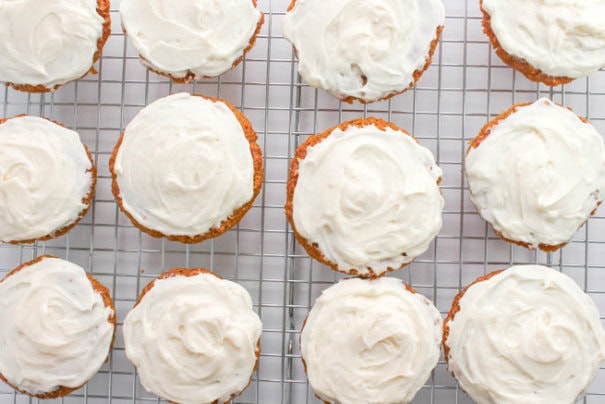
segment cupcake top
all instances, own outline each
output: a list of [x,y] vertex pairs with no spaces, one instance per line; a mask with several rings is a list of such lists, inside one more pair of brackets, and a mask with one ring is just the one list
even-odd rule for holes
[[584,77],[605,66],[605,25],[602,20],[605,13],[605,0],[562,0],[554,1],[532,0],[482,0],[482,9],[490,17],[489,27],[495,35],[500,46],[511,56],[525,61],[548,76],[573,78]]
[[442,227],[441,214],[444,202],[438,185],[442,172],[428,149],[419,145],[414,138],[394,125],[381,120],[371,118],[348,122],[309,139],[298,148],[291,167],[286,211],[299,240],[311,255],[339,271],[366,276],[374,276],[402,267],[424,252]]
[[19,116],[14,118],[0,121],[0,242],[31,242],[37,239],[47,239],[62,234],[75,224],[88,208],[93,193],[96,176],[91,157],[76,132],[43,118],[26,116]]
[[369,2],[364,0],[294,0],[283,22],[283,34],[295,47],[299,61],[299,72],[304,80],[312,86],[324,89],[339,98],[349,102],[356,99],[366,103],[389,97],[410,87],[428,66],[445,20],[445,11],[441,0],[382,0]]
[[167,74],[175,78],[197,78],[218,76],[231,68],[243,56],[244,52],[251,44],[254,36],[262,23],[262,13],[255,8],[256,1],[250,0],[180,0],[177,8],[172,0],[123,0],[120,5],[120,13],[124,30],[142,58],[144,64],[157,72]]
[[124,339],[126,355],[136,367],[142,384],[149,391],[169,401],[187,404],[210,403],[214,402],[223,403],[244,390],[249,383],[259,355],[259,341],[262,329],[261,321],[254,311],[250,295],[243,287],[233,282],[222,279],[207,270],[197,269],[173,269],[156,280],[143,291],[135,307],[129,313],[124,322]]
[[572,403],[580,398],[597,373],[601,362],[605,361],[605,335],[595,303],[568,276],[547,267],[536,265],[519,265],[491,275],[473,284],[459,295],[446,322],[445,341],[449,369],[457,379],[460,385],[477,403]]
[[[255,144],[256,136],[249,123],[241,114],[224,101],[205,98],[184,93],[179,93],[158,100],[144,108],[128,125],[115,149],[110,166],[114,176],[114,192],[126,214],[153,236],[189,237],[186,241],[201,241],[197,236],[206,234],[236,214],[242,215],[249,207],[253,198],[258,194],[262,180],[260,148]],[[229,223],[222,231],[236,223]]]
[[43,256],[14,270],[0,284],[0,352],[0,376],[13,387],[27,394],[49,399],[56,390],[68,389],[65,394],[81,386],[94,376],[108,356],[115,330],[115,313],[109,297],[109,291],[97,282],[89,278],[82,268],[70,262],[48,256]]
[[99,0],[99,3],[107,3],[107,16],[101,16],[97,10],[98,4],[97,0],[20,0],[0,2],[0,75],[0,81],[21,85],[42,86],[47,91],[85,75],[90,69],[98,49],[98,41],[103,37],[106,23],[108,35],[109,13],[108,1]]
[[495,231],[508,240],[519,242],[531,248],[555,248],[569,241],[596,208],[605,195],[605,146],[602,137],[590,123],[578,117],[574,113],[543,98],[531,104],[516,105],[485,126],[477,138],[472,142],[466,157],[465,168],[472,199],[482,217],[493,225]]
[[344,280],[326,289],[316,301],[307,318],[301,333],[301,350],[310,384],[319,398],[328,402],[348,403],[409,403],[427,380],[439,359],[442,322],[440,314],[429,300],[408,288],[401,280],[385,277],[373,280],[367,280],[356,278]]

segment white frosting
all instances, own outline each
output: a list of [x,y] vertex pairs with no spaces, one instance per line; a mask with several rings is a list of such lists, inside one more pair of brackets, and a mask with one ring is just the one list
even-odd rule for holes
[[256,30],[262,14],[255,7],[252,0],[180,0],[176,8],[173,0],[121,0],[120,11],[123,26],[135,48],[144,59],[143,63],[154,70],[172,75],[173,77],[184,78],[190,71],[196,78],[218,76],[231,68],[234,63],[242,56]]
[[438,27],[444,25],[445,11],[441,0],[330,0],[297,0],[293,9],[286,14],[283,23],[283,34],[296,48],[299,61],[299,72],[305,81],[314,87],[322,88],[339,98],[353,97],[371,102],[405,90],[414,82],[413,73],[424,68]]
[[168,235],[178,235],[193,236],[203,234],[219,224],[253,197],[253,185],[254,167],[249,143],[239,122],[232,111],[223,102],[216,102],[184,93],[179,93],[161,99],[147,106],[128,124],[114,166],[124,207],[141,225]]
[[402,281],[394,278],[383,277],[375,280],[366,280],[355,278],[341,281],[325,290],[315,303],[309,314],[301,335],[301,350],[310,384],[318,396],[325,401],[345,404],[368,403],[409,403],[427,380],[438,361],[441,350],[442,322],[440,314],[431,302],[421,295],[407,291]]
[[158,280],[133,310],[129,312],[124,322],[124,339],[126,354],[136,367],[142,384],[149,391],[167,400],[184,404],[210,403],[216,400],[223,404],[234,394],[241,392],[248,384],[256,364],[258,344],[262,329],[261,321],[253,309],[250,295],[242,286],[230,281],[220,279],[211,274],[203,273],[192,277],[178,276]]
[[454,373],[461,387],[478,403],[516,404],[521,403],[573,403],[580,397],[598,372],[600,363],[605,361],[605,335],[595,303],[567,276],[547,267],[535,265],[522,265],[513,267],[489,279],[471,286],[460,300],[460,310],[449,324],[450,331],[446,344],[450,348],[449,359],[449,370]]
[[78,133],[42,118],[22,116],[11,119],[0,125],[0,241],[6,242],[36,239],[50,234],[73,223],[87,206],[82,201],[90,191],[92,184],[92,164],[80,139]]
[[444,202],[437,183],[442,173],[429,149],[421,146],[408,134],[388,128],[382,130],[373,125],[362,127],[349,126],[344,132],[339,127],[318,144],[307,149],[307,156],[300,162],[298,179],[293,196],[293,219],[296,231],[311,243],[315,243],[328,260],[337,264],[339,269],[346,272],[353,268],[361,274],[381,274],[389,268],[397,269],[424,252],[441,228],[442,222],[441,214]]
[[114,332],[114,325],[108,321],[113,314],[112,308],[105,306],[101,295],[94,290],[83,269],[75,264],[57,258],[47,257],[38,262],[25,267],[0,282],[0,360],[0,373],[14,386],[31,394],[43,394],[57,390],[60,386],[74,388],[80,387],[93,377],[107,358]]
[[603,20],[605,13],[605,0],[482,0],[482,7],[491,17],[491,28],[503,49],[509,54],[525,60],[530,64],[550,76],[563,76],[571,78],[585,77],[605,66],[605,24]]
[[530,105],[518,108],[516,112],[498,123],[476,149],[471,147],[466,158],[465,169],[473,202],[477,207],[481,216],[506,238],[527,243],[534,249],[540,244],[552,246],[568,242],[597,206],[597,202],[603,199],[605,188],[605,146],[602,137],[591,124],[583,122],[572,112],[545,99],[541,99]]
[[18,84],[42,85],[50,89],[81,77],[90,70],[97,47],[97,41],[102,36],[104,19],[97,13],[97,0],[12,0],[0,2],[0,77],[0,81]]

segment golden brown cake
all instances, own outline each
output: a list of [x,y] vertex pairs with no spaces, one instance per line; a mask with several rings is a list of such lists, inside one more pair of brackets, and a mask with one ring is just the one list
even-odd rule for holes
[[443,344],[448,368],[464,391],[476,402],[505,404],[539,402],[548,403],[572,403],[581,399],[605,359],[605,334],[596,305],[571,278],[553,269],[538,265],[518,265],[480,277],[458,294],[444,323]]
[[0,242],[19,244],[32,243],[37,240],[46,240],[58,237],[68,232],[80,221],[90,208],[94,195],[96,180],[96,170],[90,152],[81,141],[78,133],[46,118],[21,115],[10,119],[0,119]]
[[0,283],[0,344],[3,348],[0,352],[0,379],[21,393],[42,399],[48,399],[62,397],[78,389],[93,377],[107,358],[115,339],[116,322],[115,309],[111,299],[109,290],[75,264],[48,255],[44,255],[22,265],[10,272]]
[[[243,287],[202,268],[176,268],[165,273],[145,287],[133,308],[126,317],[123,328],[126,355],[136,367],[142,384],[149,391],[171,402],[190,402],[192,397],[199,403],[225,403],[241,393],[247,387],[258,364],[262,326],[260,319],[253,309],[251,297]],[[170,361],[163,360],[167,356],[172,357]]]
[[20,91],[35,92],[47,92],[55,90],[68,82],[79,79],[90,72],[96,73],[93,65],[99,59],[101,51],[110,34],[110,0],[24,0],[22,1],[4,1],[0,8],[0,81]]
[[320,0],[293,0],[284,19],[283,26],[284,37],[292,43],[298,58],[298,70],[303,80],[313,87],[322,88],[341,100],[350,103],[356,100],[362,103],[369,103],[390,98],[412,87],[429,66],[443,29],[445,10],[441,0],[386,0],[379,2],[371,2],[356,0],[335,0],[328,2]]
[[264,20],[264,15],[256,7],[256,0],[195,0],[181,1],[178,7],[174,7],[171,0],[159,0],[151,8],[147,0],[123,0],[120,5],[120,11],[123,29],[138,52],[143,64],[155,73],[169,77],[178,82],[187,82],[207,77],[215,77],[233,68],[240,63],[246,53],[253,47]]
[[364,118],[343,123],[320,134],[312,136],[299,146],[292,161],[287,186],[287,198],[285,212],[297,239],[311,257],[340,272],[367,277],[376,277],[405,266],[426,250],[441,228],[443,200],[438,186],[442,173],[429,150],[419,145],[414,138],[393,124],[376,118]]
[[263,179],[262,152],[256,142],[257,136],[250,123],[243,114],[226,101],[202,96],[179,93],[161,99],[147,106],[129,123],[114,149],[110,162],[113,184],[113,193],[121,209],[139,229],[154,237],[162,237],[185,243],[196,243],[220,235],[238,223],[252,205],[261,188]]
[[603,198],[605,190],[605,145],[602,137],[586,119],[578,117],[570,110],[543,98],[533,103],[515,105],[485,125],[475,139],[471,141],[465,160],[465,171],[472,200],[482,218],[492,225],[495,233],[504,240],[532,249],[538,248],[545,251],[554,251],[568,243],[577,231],[596,210]]

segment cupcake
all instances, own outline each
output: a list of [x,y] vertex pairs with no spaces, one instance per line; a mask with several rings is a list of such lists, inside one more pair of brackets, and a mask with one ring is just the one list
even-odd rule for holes
[[90,276],[80,267],[67,261],[46,255],[17,267],[0,282],[0,325],[0,379],[22,393],[42,399],[48,399],[62,397],[81,387],[95,375],[107,358],[113,344],[116,326],[115,310],[108,289]]
[[162,237],[185,243],[195,243],[221,234],[236,224],[250,208],[262,185],[263,175],[261,149],[256,143],[257,136],[250,123],[243,114],[226,101],[183,93],[179,93],[158,100],[146,107],[129,123],[114,149],[109,165],[113,180],[113,193],[122,211],[130,218],[134,225],[153,237]]
[[443,343],[448,367],[464,390],[478,403],[573,403],[580,399],[599,370],[599,366],[605,359],[605,335],[595,303],[567,276],[550,268],[538,265],[519,265],[481,277],[457,295],[444,325]]
[[156,73],[170,77],[175,81],[182,82],[217,76],[236,66],[253,46],[264,19],[263,13],[256,9],[256,0],[180,0],[176,6],[172,0],[155,0],[152,5],[148,0],[121,0],[120,9],[123,29],[138,52],[144,65]]
[[18,90],[32,92],[50,92],[68,82],[79,79],[90,72],[95,72],[93,65],[99,58],[102,49],[110,33],[110,0],[21,0],[0,2],[0,77],[0,81]]
[[283,21],[283,36],[293,44],[298,60],[298,70],[302,78],[312,87],[324,89],[341,100],[350,103],[355,100],[367,103],[389,98],[412,87],[429,66],[442,31],[445,18],[445,11],[441,0],[382,0],[378,1],[352,0],[293,0]]
[[518,71],[531,80],[553,86],[568,83],[577,78],[585,77],[605,66],[605,25],[602,17],[605,13],[605,2],[601,0],[592,1],[574,0],[547,1],[541,0],[480,0],[484,30],[497,54],[503,62]]
[[170,270],[148,285],[142,292],[134,308],[128,313],[123,326],[125,350],[127,357],[136,367],[142,385],[149,391],[168,401],[178,403],[225,403],[242,392],[248,385],[257,366],[260,353],[261,320],[254,311],[250,295],[243,287],[204,269],[179,269]]
[[441,352],[442,322],[440,314],[431,302],[398,279],[385,277],[373,280],[355,278],[343,280],[325,290],[315,302],[302,328],[300,340],[302,357],[310,384],[319,398],[327,403],[409,403],[427,380],[438,361]]
[[545,251],[554,251],[569,242],[577,231],[595,211],[603,199],[605,188],[605,146],[602,137],[586,119],[578,117],[570,110],[557,105],[544,98],[529,104],[517,104],[484,126],[478,135],[471,143],[465,159],[465,171],[472,200],[482,218],[491,223],[496,234],[505,240],[533,249],[539,248]]
[[91,154],[81,141],[78,133],[48,119],[23,115],[13,118],[0,120],[0,241],[7,243],[31,243],[37,240],[47,240],[63,235],[76,225],[89,209],[93,199],[96,180],[96,170],[93,164]]
[[425,252],[440,230],[442,223],[441,214],[444,202],[438,186],[442,173],[429,150],[419,145],[413,137],[393,124],[379,119],[369,118],[346,122],[310,138],[297,149],[291,164],[285,211],[297,239],[310,256],[340,272],[367,277],[376,277],[409,264],[417,256]]

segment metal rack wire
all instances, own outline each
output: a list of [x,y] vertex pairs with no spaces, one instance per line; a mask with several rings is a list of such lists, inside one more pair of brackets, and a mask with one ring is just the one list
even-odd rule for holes
[[[83,266],[111,289],[118,315],[118,336],[110,360],[86,386],[59,402],[72,403],[139,403],[160,401],[140,386],[134,369],[125,356],[120,324],[141,290],[150,280],[169,268],[203,266],[243,285],[251,294],[264,325],[260,365],[249,388],[234,401],[238,403],[317,403],[306,381],[298,345],[300,326],[317,295],[340,277],[310,259],[295,241],[283,214],[289,160],[298,144],[307,137],[345,120],[369,115],[387,119],[415,134],[420,143],[432,149],[444,173],[442,188],[445,204],[443,229],[429,250],[407,268],[389,276],[401,277],[432,300],[445,315],[457,291],[477,277],[493,269],[524,263],[545,263],[573,277],[595,300],[601,313],[605,315],[605,213],[603,209],[580,230],[574,240],[559,252],[547,254],[512,246],[499,240],[474,211],[462,173],[462,162],[467,143],[489,119],[515,103],[547,96],[589,118],[601,133],[605,133],[605,71],[555,89],[532,83],[502,64],[492,51],[482,31],[478,0],[444,0],[447,12],[445,31],[431,66],[414,89],[385,102],[366,105],[340,103],[326,93],[309,88],[298,78],[296,61],[289,43],[281,37],[281,21],[290,0],[259,0],[258,5],[267,18],[255,46],[240,66],[219,78],[180,86],[145,70],[121,31],[118,0],[112,1],[112,33],[98,66],[99,76],[90,75],[51,94],[25,94],[6,88],[0,89],[0,118],[24,113],[51,117],[78,131],[93,154],[99,173],[97,192],[91,211],[71,233],[56,240],[24,246],[0,245],[0,277],[21,263],[44,253],[56,255]],[[266,181],[253,208],[236,228],[214,240],[191,246],[151,238],[138,231],[118,210],[110,190],[108,161],[113,147],[125,125],[142,108],[153,100],[181,90],[225,98],[246,113],[259,135],[266,169]],[[470,401],[449,374],[442,359],[414,403],[462,403]],[[601,370],[583,402],[592,404],[605,403],[605,368]],[[36,402],[0,383],[0,404]]]

